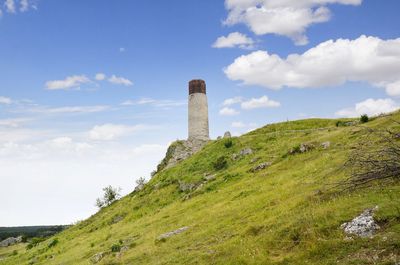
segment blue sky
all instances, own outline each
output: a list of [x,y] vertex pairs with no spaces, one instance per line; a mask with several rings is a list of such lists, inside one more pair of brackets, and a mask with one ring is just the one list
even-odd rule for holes
[[0,185],[7,188],[0,196],[0,200],[9,203],[0,207],[0,226],[69,223],[85,218],[96,211],[94,201],[101,193],[101,188],[109,184],[121,187],[124,195],[135,187],[135,179],[148,176],[162,157],[170,141],[187,138],[187,82],[194,78],[201,78],[207,81],[211,137],[215,138],[228,130],[237,135],[272,122],[313,117],[348,117],[366,113],[373,115],[395,110],[400,106],[400,21],[398,0],[286,0],[205,0],[135,1],[87,0],[83,1],[59,0],[0,0],[0,167]]

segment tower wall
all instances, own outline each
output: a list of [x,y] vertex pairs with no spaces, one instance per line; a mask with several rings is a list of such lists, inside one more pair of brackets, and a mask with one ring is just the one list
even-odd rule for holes
[[209,132],[208,109],[208,105],[206,91],[206,83],[202,80],[193,80],[189,82],[189,93],[188,106],[189,112],[188,123],[189,139],[200,140],[209,140]]

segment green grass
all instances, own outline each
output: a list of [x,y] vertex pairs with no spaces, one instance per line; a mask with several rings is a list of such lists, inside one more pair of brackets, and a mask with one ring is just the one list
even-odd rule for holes
[[[98,264],[319,264],[395,264],[395,259],[400,259],[400,186],[397,182],[390,185],[376,185],[354,191],[339,191],[334,184],[347,176],[342,166],[352,147],[365,133],[362,127],[385,128],[396,126],[389,119],[400,119],[400,112],[389,117],[382,117],[358,126],[336,127],[337,120],[315,119],[272,124],[232,140],[232,145],[227,149],[224,140],[212,141],[200,152],[174,167],[158,173],[141,192],[131,194],[103,209],[88,219],[56,235],[57,243],[49,247],[55,236],[29,250],[21,246],[12,247],[20,249],[15,257],[9,255],[12,250],[0,249],[1,264],[91,264],[90,258],[102,251],[104,256]],[[380,207],[376,217],[383,229],[372,239],[359,239],[347,240],[340,227],[342,223],[351,220],[365,209],[376,205]],[[193,191],[179,192],[179,182],[201,184],[205,173],[216,174],[216,178]],[[301,154],[287,155],[288,151],[302,143],[313,143],[316,147],[313,151]],[[157,240],[158,236],[185,226],[190,227],[187,231],[164,240]],[[253,154],[233,160],[232,155],[247,147],[253,148]],[[272,162],[271,167],[251,174],[250,169],[262,162]],[[227,166],[217,170],[214,166],[215,161],[222,156],[227,157]],[[332,143],[326,151],[319,145],[327,140]],[[254,163],[250,163],[253,158],[259,159]],[[117,252],[115,246],[122,246]]]

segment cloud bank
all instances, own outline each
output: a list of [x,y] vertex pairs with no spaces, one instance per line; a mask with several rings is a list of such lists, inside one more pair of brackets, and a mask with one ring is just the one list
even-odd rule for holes
[[289,37],[298,45],[304,45],[309,42],[305,33],[308,27],[314,24],[329,21],[331,17],[331,13],[327,5],[332,4],[352,5],[356,6],[361,4],[363,0],[225,0],[225,6],[228,11],[228,16],[224,23],[228,25],[233,25],[242,23],[248,26],[251,31],[258,35],[271,34],[275,34]]
[[400,78],[399,74],[400,64],[400,38],[385,40],[375,37],[361,36],[354,40],[345,39],[331,40],[324,42],[302,54],[290,54],[286,59],[274,54],[270,54],[266,51],[257,51],[239,57],[230,65],[223,70],[229,79],[241,81],[247,85],[257,85],[276,90],[286,87],[301,88],[314,88],[341,85],[349,81],[366,82],[374,86],[385,88],[388,95],[393,96],[400,96]]
[[374,116],[386,113],[389,113],[399,109],[400,105],[393,100],[388,98],[389,99],[371,99],[371,98],[364,101],[355,104],[355,106],[353,107],[340,110],[335,113],[336,116],[347,117],[356,117],[361,115],[366,114],[370,116]]

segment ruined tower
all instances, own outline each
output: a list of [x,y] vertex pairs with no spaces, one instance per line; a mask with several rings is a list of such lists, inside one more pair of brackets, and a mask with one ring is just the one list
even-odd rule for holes
[[209,133],[208,110],[208,106],[206,92],[206,85],[205,81],[201,80],[193,80],[189,82],[188,114],[188,130],[189,134],[188,139],[191,140],[209,140]]

